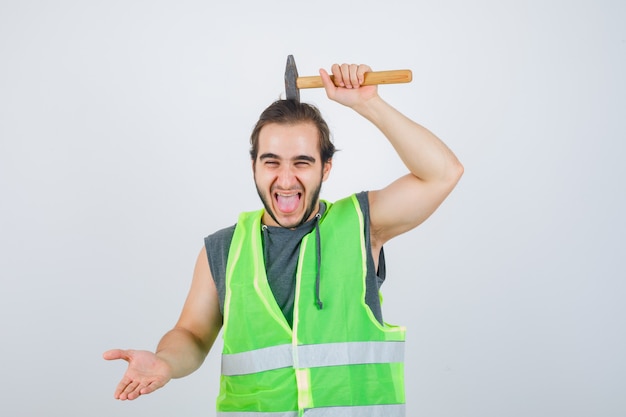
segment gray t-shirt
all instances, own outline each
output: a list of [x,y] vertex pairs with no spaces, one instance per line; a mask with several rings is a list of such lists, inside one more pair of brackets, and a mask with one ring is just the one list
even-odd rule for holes
[[[295,293],[295,279],[300,243],[304,236],[313,230],[315,220],[311,220],[294,229],[289,229],[281,227],[264,226],[263,241],[265,257],[266,273],[269,285],[278,304],[290,325],[292,324]],[[369,229],[370,218],[367,192],[361,192],[356,195],[364,216],[367,262],[366,287],[365,301],[379,322],[383,323],[379,294],[379,289],[386,277],[384,253],[382,249],[379,256],[378,271],[375,271],[374,261],[372,256]],[[223,310],[225,294],[225,273],[229,249],[236,224],[218,231],[206,237],[205,242],[210,269],[218,292],[220,309],[223,315]],[[322,202],[321,213],[326,209]]]

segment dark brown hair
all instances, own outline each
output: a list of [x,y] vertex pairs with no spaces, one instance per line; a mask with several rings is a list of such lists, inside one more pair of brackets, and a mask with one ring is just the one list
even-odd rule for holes
[[318,108],[310,104],[299,102],[295,100],[277,100],[264,110],[254,128],[251,135],[250,140],[251,147],[250,152],[251,159],[255,162],[258,152],[258,142],[260,131],[265,125],[273,123],[288,125],[310,122],[314,124],[317,128],[319,133],[319,146],[322,164],[328,162],[333,156],[335,152],[335,147],[330,138],[330,131]]

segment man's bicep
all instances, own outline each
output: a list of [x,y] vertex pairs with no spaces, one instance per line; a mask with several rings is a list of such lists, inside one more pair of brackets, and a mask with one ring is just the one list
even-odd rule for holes
[[449,193],[451,188],[435,183],[427,183],[408,173],[383,189],[369,192],[371,236],[373,245],[381,246],[389,240],[416,227],[428,218],[437,208]]

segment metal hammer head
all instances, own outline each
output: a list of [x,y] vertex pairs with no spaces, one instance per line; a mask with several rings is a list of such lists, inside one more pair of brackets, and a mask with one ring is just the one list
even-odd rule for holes
[[297,86],[298,73],[293,55],[289,55],[287,61],[285,75],[285,80],[286,100],[294,100],[300,103],[300,97],[299,90]]

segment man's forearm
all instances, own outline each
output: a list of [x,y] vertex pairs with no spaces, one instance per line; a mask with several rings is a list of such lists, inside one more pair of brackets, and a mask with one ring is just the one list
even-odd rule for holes
[[198,369],[204,361],[209,351],[211,346],[207,346],[190,332],[182,328],[174,328],[164,335],[157,347],[156,355],[165,361],[170,365],[172,378],[178,378],[186,376]]

